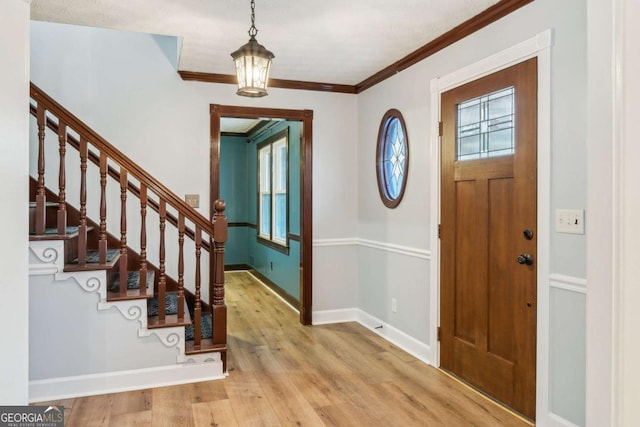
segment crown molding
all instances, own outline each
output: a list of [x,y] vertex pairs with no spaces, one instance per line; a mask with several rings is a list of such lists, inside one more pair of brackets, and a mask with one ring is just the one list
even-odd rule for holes
[[[289,89],[319,91],[352,94],[358,94],[368,89],[434,54],[460,40],[526,5],[535,0],[502,0],[404,57],[355,85],[349,85],[329,83],[310,82],[269,78],[269,87]],[[179,70],[178,72],[183,80],[227,84],[237,84],[236,76],[232,75],[185,71]]]
[[[356,87],[352,85],[348,85],[328,83],[310,82],[291,80],[270,78],[268,86],[272,88],[278,88],[302,90],[320,91],[352,94],[356,94]],[[178,72],[182,79],[186,81],[195,81],[212,83],[233,84],[237,84],[236,76],[232,75],[208,73],[188,71],[179,70]]]
[[360,93],[368,89],[434,54],[458,41],[496,21],[522,7],[530,3],[535,0],[502,0],[494,5],[457,26],[418,49],[361,82],[356,85],[356,93]]

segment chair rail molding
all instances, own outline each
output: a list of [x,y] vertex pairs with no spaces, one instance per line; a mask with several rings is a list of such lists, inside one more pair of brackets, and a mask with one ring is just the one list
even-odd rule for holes
[[371,248],[399,254],[427,260],[431,259],[431,254],[430,250],[391,243],[355,237],[348,238],[317,239],[313,241],[313,247],[320,247],[354,246]]
[[551,274],[549,278],[549,283],[550,287],[569,291],[583,294],[587,294],[587,279],[558,274]]

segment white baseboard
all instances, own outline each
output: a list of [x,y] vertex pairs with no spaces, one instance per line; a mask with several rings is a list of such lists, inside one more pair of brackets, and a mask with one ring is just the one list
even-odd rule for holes
[[357,313],[358,309],[352,308],[345,309],[328,310],[318,311],[312,311],[312,324],[317,325],[348,322],[351,321],[357,321]]
[[433,365],[433,357],[431,347],[398,329],[368,314],[361,310],[358,310],[358,314],[357,321],[361,324],[393,344],[420,360],[429,365]]
[[425,363],[432,365],[433,357],[431,347],[396,328],[359,309],[353,308],[345,309],[318,311],[314,311],[312,315],[313,321],[313,325],[318,325],[354,321],[359,323],[368,329]]
[[29,381],[29,402],[32,403],[102,394],[121,392],[212,380],[222,379],[226,377],[223,371],[222,363],[218,357],[217,361],[202,363],[190,363],[134,370],[122,371],[40,380]]
[[543,425],[549,427],[578,427],[577,425],[551,412],[547,413],[547,419],[545,423],[538,423],[538,425]]

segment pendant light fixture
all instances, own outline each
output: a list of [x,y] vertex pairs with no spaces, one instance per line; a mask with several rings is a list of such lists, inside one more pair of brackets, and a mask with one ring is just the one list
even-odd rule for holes
[[235,64],[238,81],[238,86],[237,95],[252,97],[261,97],[267,95],[266,91],[271,61],[274,57],[273,53],[257,42],[256,37],[258,31],[255,25],[255,1],[251,0],[251,26],[248,32],[250,36],[249,41],[231,54]]

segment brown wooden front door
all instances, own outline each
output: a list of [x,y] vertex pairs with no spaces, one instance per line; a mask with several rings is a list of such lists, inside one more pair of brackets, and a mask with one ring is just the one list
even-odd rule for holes
[[537,163],[537,62],[534,58],[451,90],[442,94],[441,223],[441,367],[529,418],[535,418],[536,285]]

